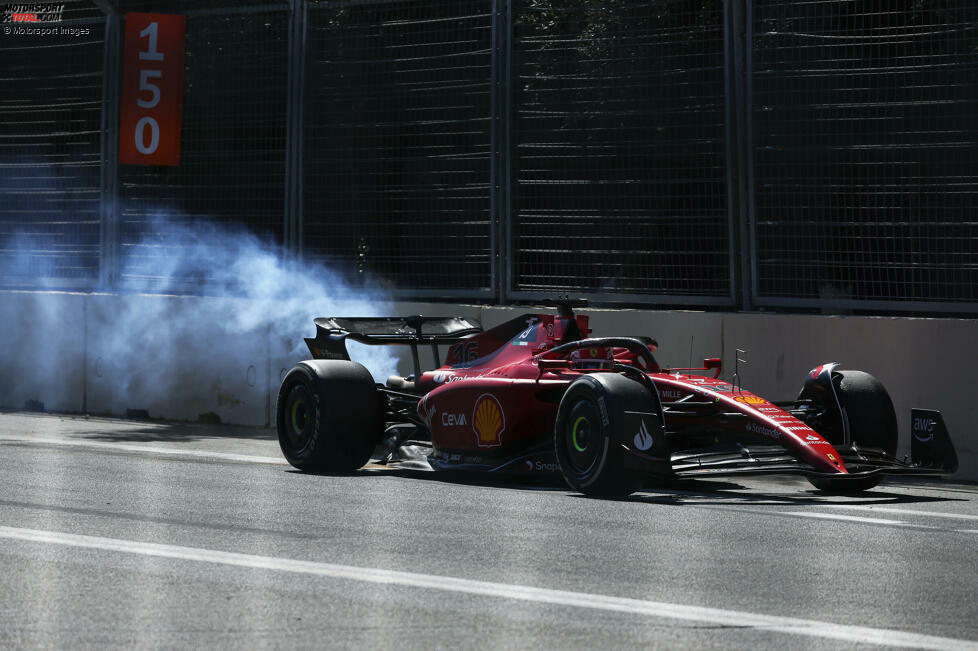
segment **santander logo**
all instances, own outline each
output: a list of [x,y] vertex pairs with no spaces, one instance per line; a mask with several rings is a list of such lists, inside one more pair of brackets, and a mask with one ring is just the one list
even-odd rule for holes
[[644,420],[642,420],[639,431],[634,437],[633,442],[636,448],[642,451],[646,451],[651,448],[654,443],[654,439],[649,432]]

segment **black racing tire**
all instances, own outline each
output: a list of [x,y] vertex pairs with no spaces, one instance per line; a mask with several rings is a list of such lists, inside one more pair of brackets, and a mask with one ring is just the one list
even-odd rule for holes
[[652,399],[647,389],[640,383],[615,373],[596,373],[583,376],[572,383],[565,393],[559,405],[554,432],[554,447],[560,470],[566,482],[572,489],[593,497],[621,497],[629,495],[641,487],[644,476],[625,467],[624,458],[625,452],[619,443],[625,410],[648,410]]
[[338,360],[308,360],[299,363],[284,377],[278,396],[276,414],[276,425],[280,446],[284,456],[293,467],[309,472],[346,473],[356,471],[368,461],[377,443],[381,440],[384,426],[382,399],[370,374],[365,367],[355,362]]
[[[833,371],[833,382],[840,403],[848,420],[852,441],[860,447],[883,449],[889,456],[895,456],[898,445],[898,426],[895,412],[890,396],[882,384],[873,375],[855,370]],[[809,478],[810,483],[823,492],[838,494],[852,494],[872,489],[882,482],[884,476],[878,475],[856,480],[843,480],[828,478]],[[843,433],[839,432],[828,441],[834,444],[843,445]]]

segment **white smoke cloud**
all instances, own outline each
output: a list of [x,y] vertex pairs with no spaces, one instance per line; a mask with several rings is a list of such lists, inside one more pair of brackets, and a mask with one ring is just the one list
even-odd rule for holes
[[[270,245],[242,228],[174,218],[160,214],[147,225],[148,236],[121,251],[122,293],[100,293],[84,296],[55,293],[8,294],[0,310],[8,325],[7,344],[1,352],[0,402],[16,408],[27,398],[44,402],[47,409],[116,413],[145,408],[151,416],[184,418],[210,412],[229,422],[264,423],[274,419],[274,398],[283,370],[310,356],[302,338],[315,335],[314,316],[372,316],[388,314],[387,297],[345,284],[340,276],[319,265],[289,263]],[[389,348],[360,346],[350,345],[353,360],[362,362],[378,380],[396,371],[396,359]],[[5,276],[19,275],[33,263],[22,238],[9,239]],[[64,373],[79,363],[86,367],[81,407],[76,387]]]

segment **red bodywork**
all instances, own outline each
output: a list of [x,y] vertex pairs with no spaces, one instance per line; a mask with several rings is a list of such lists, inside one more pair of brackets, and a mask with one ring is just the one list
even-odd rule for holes
[[[445,366],[421,374],[415,384],[422,395],[417,414],[427,423],[435,452],[477,460],[516,458],[542,440],[551,440],[560,399],[568,385],[585,373],[612,372],[611,362],[637,367],[655,384],[663,409],[675,404],[711,403],[702,415],[686,414],[683,425],[697,422],[719,431],[770,440],[819,473],[847,474],[841,454],[816,431],[784,410],[761,397],[719,379],[667,369],[649,368],[646,360],[626,348],[608,347],[585,348],[572,352],[549,352],[563,343],[588,337],[588,316],[565,317],[543,314],[516,319],[452,345]],[[717,412],[742,414],[748,418],[716,418]],[[639,458],[643,455],[625,441],[621,445]],[[669,429],[668,410],[665,419]]]

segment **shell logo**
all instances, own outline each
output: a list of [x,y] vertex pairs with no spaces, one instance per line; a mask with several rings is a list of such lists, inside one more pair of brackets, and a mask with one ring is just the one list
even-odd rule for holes
[[755,405],[758,404],[762,404],[766,402],[766,400],[762,398],[755,396],[745,395],[741,395],[734,398],[738,402]]
[[472,418],[473,429],[477,436],[477,444],[481,447],[496,447],[501,445],[500,435],[505,430],[505,418],[499,401],[492,394],[483,394],[476,400]]

